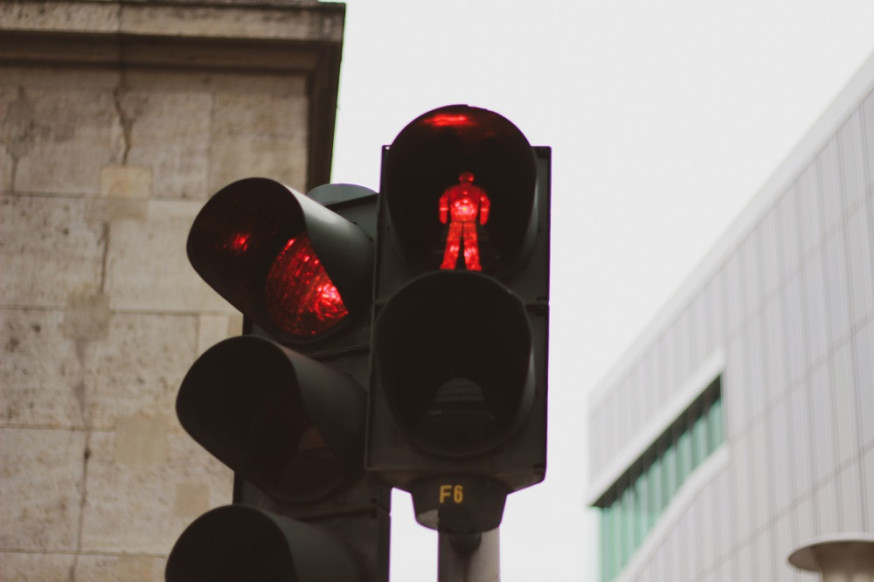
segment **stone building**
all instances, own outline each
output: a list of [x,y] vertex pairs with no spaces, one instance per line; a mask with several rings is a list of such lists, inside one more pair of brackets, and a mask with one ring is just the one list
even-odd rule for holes
[[345,6],[304,0],[177,0],[158,3],[129,0],[6,0],[0,4],[0,399],[0,581],[162,581],[165,558],[183,528],[206,509],[230,502],[233,476],[181,430],[175,415],[175,396],[183,375],[199,354],[220,339],[240,332],[241,317],[197,277],[186,258],[185,242],[191,222],[207,197],[232,180],[255,175],[272,177],[302,191],[329,180]]

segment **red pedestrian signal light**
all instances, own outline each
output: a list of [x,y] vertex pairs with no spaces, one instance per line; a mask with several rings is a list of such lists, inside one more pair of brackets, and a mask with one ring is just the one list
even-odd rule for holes
[[465,270],[481,271],[482,267],[480,263],[477,224],[483,225],[487,224],[491,202],[485,191],[473,184],[474,178],[472,172],[462,172],[459,176],[459,183],[446,189],[439,201],[439,213],[440,223],[449,224],[449,229],[441,269],[457,269],[458,255],[463,243],[464,249],[462,255]]
[[[435,269],[464,268],[502,276],[518,267],[530,250],[536,233],[532,230],[538,209],[534,203],[537,163],[531,146],[518,128],[499,114],[483,109],[460,105],[442,108],[422,115],[404,128],[384,154],[381,194],[386,200],[386,213],[391,223],[390,233],[398,251],[420,272]],[[456,244],[462,251],[457,266],[451,261],[457,255]]]
[[375,282],[375,318],[366,467],[391,485],[411,492],[418,522],[445,533],[486,532],[500,525],[506,495],[543,480],[546,466],[546,409],[548,344],[550,149],[533,147],[515,125],[495,112],[463,105],[452,105],[423,114],[406,126],[384,150]]

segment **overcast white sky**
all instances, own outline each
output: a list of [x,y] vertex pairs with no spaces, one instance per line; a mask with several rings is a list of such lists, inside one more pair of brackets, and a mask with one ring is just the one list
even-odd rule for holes
[[[509,497],[501,532],[502,582],[587,580],[596,570],[598,547],[591,511],[584,509],[587,449],[584,418],[586,395],[616,362],[874,49],[874,3],[870,0],[734,0],[730,2],[629,0],[439,0],[348,0],[332,180],[379,188],[380,148],[421,113],[443,105],[463,103],[493,110],[513,121],[534,144],[553,147],[549,456],[546,482]],[[436,581],[437,537],[416,524],[406,494],[394,495],[391,582]]]

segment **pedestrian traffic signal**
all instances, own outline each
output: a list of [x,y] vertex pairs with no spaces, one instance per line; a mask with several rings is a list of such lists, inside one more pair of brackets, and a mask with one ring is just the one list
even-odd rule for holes
[[[251,178],[232,183],[216,193],[203,208],[193,224],[188,242],[188,252],[191,263],[204,280],[229,302],[270,336],[287,345],[304,346],[322,340],[357,319],[370,316],[373,244],[363,229],[311,199],[269,179]],[[335,191],[339,189],[367,200],[358,204],[374,205],[375,194],[360,187],[328,185]]]
[[167,562],[167,582],[266,580],[388,582],[389,491],[363,472],[363,460],[371,325],[373,238],[375,232],[376,194],[364,188],[346,185],[325,185],[305,196],[269,179],[254,178],[233,183],[215,194],[196,217],[188,239],[188,255],[193,266],[208,284],[245,315],[245,335],[220,342],[200,356],[183,380],[177,399],[177,414],[182,425],[199,444],[235,472],[234,505],[213,510],[192,523],[179,539]]
[[531,146],[522,132],[506,118],[485,109],[456,105],[428,112],[407,125],[383,152],[375,289],[375,319],[366,467],[388,483],[411,492],[419,523],[445,532],[466,533],[492,530],[500,524],[506,495],[543,480],[546,466],[546,424],[549,251],[550,149]]

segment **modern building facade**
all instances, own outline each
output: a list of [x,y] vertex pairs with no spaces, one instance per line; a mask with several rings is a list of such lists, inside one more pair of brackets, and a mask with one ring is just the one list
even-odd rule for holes
[[206,199],[232,180],[259,175],[273,178],[301,191],[329,180],[345,5],[303,0],[166,0],[162,1],[6,0],[0,3],[0,417],[0,581],[43,581],[163,581],[166,556],[185,527],[207,509],[231,502],[232,475],[182,431],[175,414],[176,391],[192,362],[209,346],[241,331],[242,318],[196,275],[185,256],[187,230]]
[[601,580],[671,581],[806,580],[817,576],[796,570],[786,562],[791,551],[814,538],[837,533],[874,531],[874,62],[871,58],[590,398],[588,413],[591,450],[589,504],[601,508]]

